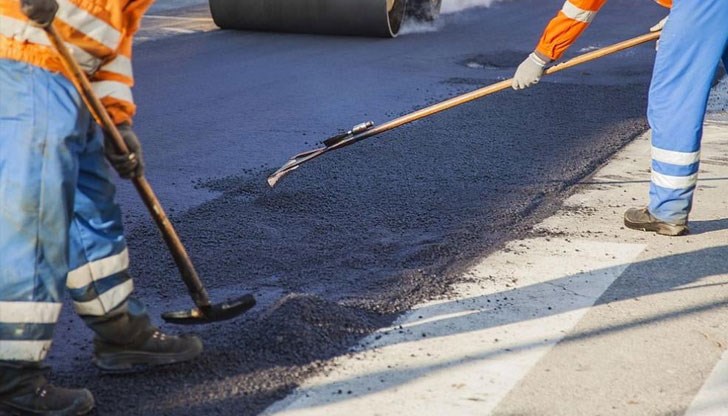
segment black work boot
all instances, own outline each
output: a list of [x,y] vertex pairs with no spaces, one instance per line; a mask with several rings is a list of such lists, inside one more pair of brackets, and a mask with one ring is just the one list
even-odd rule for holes
[[86,389],[67,389],[54,386],[50,384],[46,384],[32,391],[22,394],[18,394],[4,398],[0,402],[0,410],[6,412],[10,415],[38,415],[61,416],[71,416],[84,415],[90,412],[94,406],[94,400],[91,392]]
[[4,362],[0,364],[0,380],[3,393],[0,397],[0,415],[30,415],[69,416],[84,415],[90,412],[94,406],[94,400],[92,394],[87,389],[67,389],[54,386],[48,383],[43,373],[43,369],[36,365],[28,366]]
[[630,229],[655,232],[662,235],[671,236],[677,236],[684,235],[688,233],[687,221],[675,224],[668,223],[658,219],[651,214],[646,206],[643,208],[629,208],[624,215],[624,224]]
[[203,350],[202,342],[197,336],[191,335],[174,336],[165,334],[154,327],[143,333],[134,341],[128,344],[116,344],[105,341],[97,337],[94,341],[94,363],[103,370],[115,372],[124,372],[147,367],[177,363],[190,360],[198,356]]

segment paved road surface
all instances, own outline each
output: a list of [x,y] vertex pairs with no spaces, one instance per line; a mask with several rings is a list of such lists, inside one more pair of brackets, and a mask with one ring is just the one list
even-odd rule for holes
[[[648,45],[554,77],[523,93],[506,92],[422,121],[323,158],[293,174],[272,191],[263,179],[295,152],[309,148],[326,136],[365,120],[384,121],[424,105],[510,76],[534,45],[544,24],[561,6],[561,1],[519,0],[445,16],[437,30],[405,35],[395,40],[215,31],[199,6],[175,12],[156,10],[154,15],[186,17],[182,19],[147,18],[135,56],[139,113],[135,124],[145,144],[149,178],[177,226],[201,274],[216,299],[246,291],[256,293],[261,305],[237,321],[195,329],[205,338],[207,353],[198,361],[171,369],[124,376],[101,376],[89,366],[89,333],[66,308],[51,357],[57,383],[91,387],[99,404],[98,414],[257,414],[360,340],[418,303],[451,292],[452,284],[464,281],[462,272],[511,240],[527,235],[535,223],[555,212],[574,185],[647,128],[644,117],[647,86],[655,50]],[[137,292],[154,313],[190,305],[183,286],[156,232],[129,185],[120,183],[119,198],[125,211]],[[650,2],[613,0],[573,50],[573,54],[641,34],[665,12]]]

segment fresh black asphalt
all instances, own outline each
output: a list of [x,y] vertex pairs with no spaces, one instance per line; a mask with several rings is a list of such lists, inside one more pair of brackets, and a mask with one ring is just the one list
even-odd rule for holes
[[[439,100],[507,78],[535,44],[545,23],[562,6],[558,1],[521,0],[444,16],[439,31],[405,35],[393,40],[219,31],[174,37],[142,44],[135,50],[136,96],[140,108],[135,127],[144,143],[149,177],[215,300],[247,292],[257,295],[259,306],[237,320],[197,328],[162,327],[167,331],[192,330],[204,338],[206,353],[195,362],[129,375],[102,375],[90,364],[92,335],[66,306],[50,358],[56,384],[89,387],[97,398],[99,415],[253,415],[284,396],[307,376],[326,369],[326,362],[419,301],[445,295],[465,267],[512,239],[528,234],[532,225],[555,210],[574,185],[647,128],[645,110],[654,50],[650,44],[559,74],[524,92],[506,91],[327,155],[291,174],[272,190],[264,179],[292,155],[343,129],[369,119],[379,123]],[[119,181],[119,200],[124,210],[137,294],[155,314],[192,305],[170,257],[131,185]],[[665,12],[649,1],[612,0],[568,56],[645,33]]]

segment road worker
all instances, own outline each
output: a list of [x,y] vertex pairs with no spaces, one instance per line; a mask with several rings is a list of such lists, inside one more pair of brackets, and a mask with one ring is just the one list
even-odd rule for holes
[[[623,214],[626,227],[672,236],[682,235],[688,233],[688,219],[696,186],[703,124],[712,82],[721,59],[728,68],[728,0],[657,0],[661,5],[671,8],[669,17],[653,27],[653,31],[662,30],[649,93],[648,120],[652,130],[652,172],[648,206],[641,208],[630,208]],[[519,90],[538,83],[547,64],[559,58],[588,26],[606,0],[567,0],[558,15],[548,24],[536,48],[518,68],[513,80],[513,88]]]
[[[131,127],[135,109],[130,89],[133,83],[131,64],[132,38],[152,0],[0,0],[0,413],[44,415],[76,415],[88,413],[94,406],[93,395],[86,389],[65,389],[48,384],[42,363],[48,351],[61,308],[64,288],[68,288],[76,311],[95,333],[93,360],[101,369],[117,371],[190,360],[202,352],[202,344],[196,336],[168,336],[153,326],[144,306],[130,296],[133,288],[119,207],[114,202],[115,188],[112,182],[112,166],[124,179],[141,175],[144,167],[140,143]],[[55,20],[55,26],[91,78],[95,92],[99,95],[130,149],[130,154],[115,154],[112,146],[105,146],[105,135],[91,117],[42,27]]]

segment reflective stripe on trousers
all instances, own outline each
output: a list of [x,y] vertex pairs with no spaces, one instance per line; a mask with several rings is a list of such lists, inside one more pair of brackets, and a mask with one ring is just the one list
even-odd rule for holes
[[728,0],[675,0],[667,23],[662,33],[658,50],[649,94],[648,117],[652,132],[652,174],[649,210],[657,218],[672,223],[677,223],[686,220],[691,209],[699,166],[699,153],[704,119],[711,86],[716,71],[722,58],[728,68]]
[[110,179],[112,173],[104,158],[102,133],[90,116],[71,83],[62,76],[21,62],[0,59],[0,360],[19,361],[41,361],[49,348],[67,280],[77,313],[95,320],[124,304],[132,290],[132,282],[127,272],[128,260],[119,207],[114,203],[115,188]]

